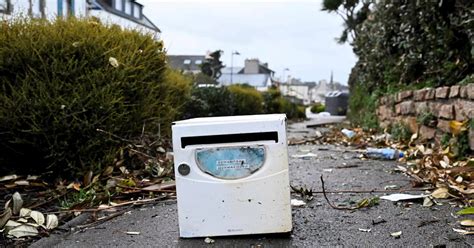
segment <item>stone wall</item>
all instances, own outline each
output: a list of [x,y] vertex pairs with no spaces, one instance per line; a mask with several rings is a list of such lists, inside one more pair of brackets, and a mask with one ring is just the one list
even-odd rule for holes
[[[379,99],[379,104],[377,110],[377,114],[381,127],[385,128],[394,123],[404,123],[413,133],[419,132],[419,138],[424,141],[433,141],[439,143],[442,136],[446,133],[450,133],[449,121],[453,120],[462,121],[469,120],[474,118],[474,84],[458,85],[448,87],[432,88],[428,88],[412,91],[404,91],[393,95],[385,96]],[[469,132],[469,137],[471,150],[474,150],[474,130],[471,128]],[[430,122],[424,124],[419,122],[422,116],[430,116]]]

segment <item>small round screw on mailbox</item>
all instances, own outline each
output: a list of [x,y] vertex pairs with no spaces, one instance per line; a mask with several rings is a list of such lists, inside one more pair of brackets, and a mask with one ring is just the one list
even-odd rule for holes
[[188,165],[184,163],[182,165],[181,163],[178,167],[178,171],[181,175],[185,176],[189,174],[190,173],[190,169],[189,165]]

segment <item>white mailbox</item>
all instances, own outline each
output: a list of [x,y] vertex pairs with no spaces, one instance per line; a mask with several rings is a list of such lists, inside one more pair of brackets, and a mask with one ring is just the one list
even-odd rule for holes
[[198,118],[175,122],[172,128],[180,236],[185,237],[196,237],[275,233],[289,233],[292,229],[292,222],[288,165],[288,156],[286,132],[286,116],[282,114],[263,115]]

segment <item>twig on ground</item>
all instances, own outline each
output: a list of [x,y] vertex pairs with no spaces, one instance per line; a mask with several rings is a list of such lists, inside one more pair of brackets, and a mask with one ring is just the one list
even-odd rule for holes
[[134,142],[132,141],[119,136],[107,131],[100,129],[96,129],[96,131],[104,133],[109,135],[115,138],[125,142],[133,144]]
[[77,226],[76,228],[83,229],[91,227],[102,223],[110,220],[114,218],[124,214],[126,211],[127,213],[127,209],[125,210],[123,210],[117,213],[115,213],[100,219],[94,222],[82,225]]
[[44,213],[47,214],[57,214],[61,213],[82,212],[96,212],[114,208],[131,205],[143,205],[151,203],[162,200],[168,198],[168,196],[160,196],[162,197],[158,197],[149,199],[138,200],[120,203],[113,206],[108,206],[103,208],[91,209],[81,209],[63,210]]
[[324,184],[323,175],[321,175],[320,178],[322,185],[322,189],[323,195],[327,202],[329,206],[330,206],[334,209],[341,210],[354,210],[358,208],[359,207],[340,207],[332,204],[329,200],[326,194],[325,188]]
[[[340,190],[324,191],[327,193],[372,193],[383,193],[400,192],[419,191],[433,190],[436,188],[430,187],[428,188],[408,189],[397,189],[389,190],[391,189],[383,190],[379,190],[375,189],[371,190]],[[313,194],[319,194],[324,193],[323,191],[313,191]]]

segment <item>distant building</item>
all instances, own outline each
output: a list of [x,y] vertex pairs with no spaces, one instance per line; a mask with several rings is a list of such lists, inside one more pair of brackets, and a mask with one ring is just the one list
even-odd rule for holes
[[333,91],[340,91],[346,93],[348,92],[348,87],[337,82],[329,82],[329,83],[325,80],[320,80],[318,83],[314,82],[302,82],[298,79],[291,78],[288,83],[282,83],[278,86],[282,94],[283,95],[290,98],[295,102],[301,103],[306,105],[311,104],[317,102],[324,103],[326,94]]
[[317,85],[310,90],[312,92],[310,93],[312,96],[311,101],[313,102],[317,102],[324,103],[325,101],[325,97],[327,93],[335,91],[339,91],[344,93],[348,93],[350,91],[349,90],[348,86],[340,84],[339,82],[328,82],[325,80],[320,80]]
[[0,19],[4,19],[17,16],[28,16],[34,18],[46,18],[51,20],[57,17],[65,17],[69,16],[84,17],[96,17],[104,23],[115,24],[128,29],[138,29],[152,34],[158,39],[161,32],[159,28],[148,19],[143,13],[144,6],[134,0],[27,0],[0,0]]
[[168,55],[167,58],[169,66],[174,69],[187,73],[197,74],[201,72],[201,65],[204,61],[206,56],[202,55]]
[[222,85],[228,86],[234,84],[247,84],[255,88],[260,91],[266,91],[271,86],[273,81],[274,71],[269,68],[267,63],[260,63],[259,59],[246,59],[244,67],[226,67],[221,70],[222,74],[218,81]]
[[297,103],[304,104],[306,105],[311,103],[313,98],[311,89],[315,88],[316,83],[312,82],[302,82],[298,79],[291,78],[288,83],[281,83],[279,86],[280,92],[281,90],[282,95],[292,99],[292,101]]

